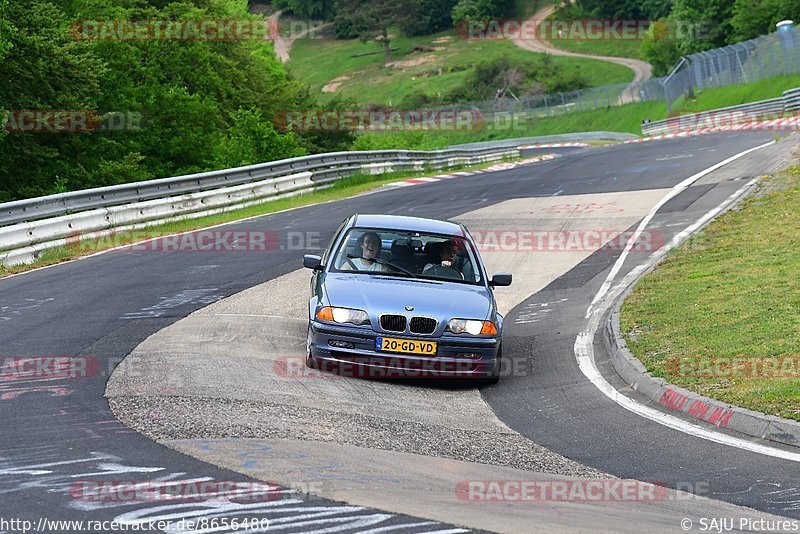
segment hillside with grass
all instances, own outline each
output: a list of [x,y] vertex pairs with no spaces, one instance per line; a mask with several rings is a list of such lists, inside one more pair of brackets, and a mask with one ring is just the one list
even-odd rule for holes
[[[288,67],[295,77],[309,84],[312,92],[323,100],[336,96],[351,99],[360,104],[375,104],[398,107],[409,94],[420,93],[434,97],[444,95],[462,85],[476,66],[502,58],[523,64],[533,65],[547,60],[558,73],[557,77],[539,81],[546,92],[629,82],[633,76],[632,72],[624,67],[587,59],[552,57],[541,54],[534,54],[518,48],[508,41],[492,40],[467,40],[451,29],[430,35],[412,37],[397,35],[391,39],[392,63],[387,66],[380,48],[375,43],[356,40],[335,40],[330,31],[323,33],[322,38],[297,40],[294,44]],[[567,82],[579,80],[578,85]]]

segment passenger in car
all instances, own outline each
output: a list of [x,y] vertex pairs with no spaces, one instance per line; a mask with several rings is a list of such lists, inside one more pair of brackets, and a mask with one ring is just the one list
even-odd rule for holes
[[451,240],[441,242],[433,243],[429,249],[430,253],[430,263],[426,264],[423,270],[423,273],[432,268],[439,265],[447,267],[451,267],[452,263],[455,258],[455,253],[453,244]]

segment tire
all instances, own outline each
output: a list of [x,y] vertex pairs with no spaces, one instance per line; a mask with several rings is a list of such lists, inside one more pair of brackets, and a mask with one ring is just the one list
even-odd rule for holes
[[312,356],[310,348],[311,344],[310,339],[311,341],[311,329],[310,324],[308,328],[307,341],[307,354],[305,363],[307,368],[314,369],[319,369],[315,361]]
[[317,364],[313,358],[310,353],[307,355],[306,362],[305,361],[306,365],[307,368],[317,370],[318,368]]
[[492,375],[486,378],[481,381],[481,385],[494,385],[498,383],[500,379],[501,374],[502,362],[502,345],[498,348],[498,352],[496,358],[496,363]]

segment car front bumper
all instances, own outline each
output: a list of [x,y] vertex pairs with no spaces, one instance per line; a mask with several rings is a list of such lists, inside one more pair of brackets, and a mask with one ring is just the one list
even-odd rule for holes
[[[459,336],[447,336],[435,337],[376,332],[370,328],[333,325],[312,321],[309,326],[307,349],[317,368],[342,375],[375,378],[480,378],[489,377],[499,371],[497,356],[500,345],[500,337],[486,338],[467,338]],[[437,355],[416,355],[376,351],[376,341],[377,337],[389,337],[420,341],[432,341],[437,343]]]

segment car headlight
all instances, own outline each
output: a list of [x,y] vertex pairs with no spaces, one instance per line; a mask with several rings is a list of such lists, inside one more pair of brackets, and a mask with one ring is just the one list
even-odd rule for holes
[[460,334],[465,332],[475,336],[480,335],[493,335],[497,334],[496,326],[490,321],[486,321],[462,319],[451,319],[447,325],[446,330],[456,334]]
[[357,325],[370,324],[368,313],[362,310],[327,306],[322,308],[316,313],[316,317],[322,320],[339,323],[351,323]]

